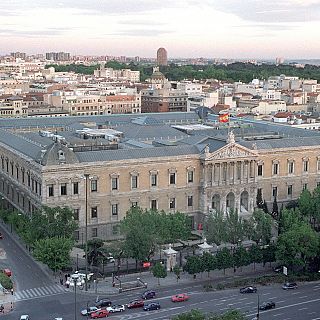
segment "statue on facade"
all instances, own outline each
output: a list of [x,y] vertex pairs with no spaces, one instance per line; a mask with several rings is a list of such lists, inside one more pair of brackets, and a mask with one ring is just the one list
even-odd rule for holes
[[226,142],[229,144],[235,143],[235,136],[233,132],[234,131],[230,131],[228,134],[228,137]]

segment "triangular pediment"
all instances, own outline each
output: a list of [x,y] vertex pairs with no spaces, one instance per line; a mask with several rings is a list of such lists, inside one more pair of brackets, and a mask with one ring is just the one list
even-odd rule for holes
[[227,159],[244,158],[248,158],[257,157],[257,155],[255,152],[236,143],[232,143],[225,146],[208,155],[205,160],[218,160]]

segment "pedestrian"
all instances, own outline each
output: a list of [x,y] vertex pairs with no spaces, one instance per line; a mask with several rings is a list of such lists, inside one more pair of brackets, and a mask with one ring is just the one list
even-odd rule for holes
[[15,294],[14,293],[14,291],[12,287],[11,289],[10,292],[11,290],[11,295]]
[[63,280],[64,279],[60,278],[60,284],[63,285]]
[[4,313],[4,307],[2,303],[0,307],[0,312],[3,313]]

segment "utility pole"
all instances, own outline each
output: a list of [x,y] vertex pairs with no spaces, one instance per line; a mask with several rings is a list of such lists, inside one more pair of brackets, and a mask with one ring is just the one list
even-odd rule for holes
[[89,290],[88,289],[88,182],[89,174],[85,174],[85,274],[86,272],[85,279],[85,291]]

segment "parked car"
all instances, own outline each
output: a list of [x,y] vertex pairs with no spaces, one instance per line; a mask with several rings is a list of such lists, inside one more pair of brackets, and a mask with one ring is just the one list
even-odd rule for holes
[[181,302],[186,301],[188,300],[190,296],[186,295],[188,294],[182,293],[184,294],[177,294],[171,297],[171,301],[174,302]]
[[155,291],[151,290],[147,290],[149,291],[145,291],[142,295],[141,298],[144,299],[150,299],[154,298],[156,294]]
[[106,308],[106,310],[110,312],[110,313],[121,312],[125,311],[125,306],[123,305],[113,305],[111,306]]
[[143,307],[144,312],[145,311],[148,311],[157,310],[161,308],[160,304],[157,302],[152,302],[147,304]]
[[247,286],[249,287],[240,288],[240,293],[255,293],[257,292],[257,288],[253,286]]
[[269,302],[264,302],[264,303],[260,305],[259,309],[262,310],[267,310],[275,308],[275,302],[271,301]]
[[84,316],[90,315],[90,314],[99,310],[100,310],[99,308],[95,306],[90,306],[92,307],[89,307],[81,311],[81,314]]
[[109,314],[109,312],[105,309],[99,309],[101,310],[97,310],[96,312],[91,313],[90,318],[91,316],[91,319],[103,318],[108,316]]
[[284,290],[295,289],[297,288],[297,284],[294,282],[286,282],[288,283],[284,283],[282,287]]
[[128,309],[137,308],[144,307],[144,301],[140,299],[135,299],[137,300],[133,300],[128,303],[127,306]]
[[3,269],[3,273],[7,275],[9,277],[13,276],[12,275],[12,271],[8,268],[4,268],[6,269]]
[[103,298],[105,299],[101,299],[97,301],[95,306],[98,308],[109,307],[113,304],[112,303],[108,298]]
[[30,320],[29,315],[21,315],[20,318],[20,320]]

